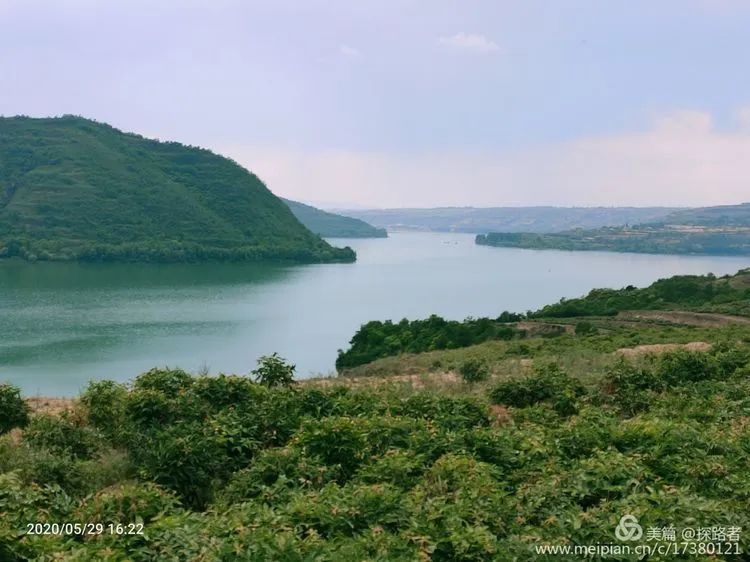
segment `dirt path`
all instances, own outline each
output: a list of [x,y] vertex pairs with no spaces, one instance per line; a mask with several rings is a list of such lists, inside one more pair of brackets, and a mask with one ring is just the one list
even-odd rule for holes
[[750,318],[741,316],[713,313],[706,313],[679,311],[622,311],[617,316],[618,319],[629,320],[644,320],[666,322],[678,324],[702,327],[719,327],[731,324],[741,324],[750,325]]

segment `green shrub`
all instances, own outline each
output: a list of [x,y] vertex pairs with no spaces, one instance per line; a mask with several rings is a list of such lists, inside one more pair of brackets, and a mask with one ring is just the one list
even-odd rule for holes
[[488,379],[490,375],[489,369],[486,363],[477,359],[469,359],[461,364],[459,368],[459,372],[463,380],[468,383],[472,383],[484,381]]
[[490,392],[490,397],[493,403],[522,408],[544,402],[548,402],[560,415],[569,415],[576,412],[576,399],[584,393],[584,388],[580,383],[563,372],[557,365],[552,364],[536,369],[534,376],[527,378],[503,382],[494,387]]
[[320,458],[323,463],[332,467],[339,467],[344,478],[350,477],[364,463],[374,456],[382,454],[390,448],[408,448],[416,432],[423,431],[426,427],[425,422],[404,418],[383,416],[366,418],[331,417],[318,420],[309,420],[304,423],[292,441],[293,445],[301,447],[310,456]]
[[395,402],[390,411],[394,414],[433,421],[442,428],[454,430],[488,426],[489,422],[486,408],[486,404],[473,397],[461,396],[446,396],[442,394],[433,392],[419,392],[400,402]]
[[585,321],[581,321],[575,324],[575,334],[581,336],[592,335],[598,332],[597,328],[591,322]]
[[222,409],[233,407],[251,407],[257,400],[262,400],[265,395],[263,388],[248,378],[234,375],[227,375],[221,374],[217,376],[203,376],[196,379],[190,388],[191,393],[204,405],[208,411],[216,412]]
[[80,459],[91,458],[101,450],[104,444],[101,435],[94,429],[84,424],[67,413],[58,416],[48,415],[38,415],[34,417],[26,429],[24,435],[25,442],[34,448],[47,450],[58,455],[69,455],[73,458]]
[[85,406],[89,423],[111,438],[115,437],[121,430],[125,422],[125,405],[128,393],[127,388],[123,385],[109,380],[91,381],[87,388],[80,398],[80,402]]
[[666,389],[692,382],[716,378],[720,373],[719,364],[715,357],[706,353],[680,349],[661,354],[655,361],[655,377],[660,389]]
[[210,426],[205,426],[199,423],[186,423],[167,427],[160,431],[140,437],[136,442],[130,445],[134,463],[141,477],[147,479],[176,492],[185,504],[199,509],[204,507],[212,497],[215,488],[226,475],[228,461],[223,442]]
[[258,383],[268,387],[290,387],[294,382],[294,377],[295,365],[288,364],[285,360],[276,353],[269,356],[262,356],[258,361],[258,367],[252,373]]
[[438,459],[426,474],[422,482],[407,495],[406,503],[413,515],[414,532],[428,542],[431,555],[430,559],[436,561],[482,561],[494,558],[498,548],[498,536],[504,534],[506,525],[516,515],[511,513],[511,506],[496,469],[492,466],[461,455],[449,454]]
[[333,413],[337,416],[342,416],[361,417],[383,415],[391,411],[394,404],[398,402],[402,397],[388,392],[388,389],[372,389],[354,390],[346,389],[346,392],[338,393],[335,397],[335,407]]
[[490,464],[499,469],[505,474],[520,467],[523,460],[522,456],[523,442],[519,433],[508,428],[483,428],[468,432],[462,436],[463,448],[478,460]]
[[318,459],[306,456],[299,449],[288,447],[267,449],[258,455],[249,467],[235,472],[218,495],[217,504],[227,506],[257,498],[267,503],[276,504],[286,499],[293,491],[301,489],[319,489],[340,476],[334,467],[327,466]]
[[53,523],[69,520],[74,507],[74,501],[58,486],[52,483],[36,484],[26,482],[17,471],[4,474],[0,473],[0,543],[0,560],[12,562],[36,559],[38,551],[34,542],[25,539],[26,525],[30,523]]
[[388,483],[403,489],[408,489],[414,486],[426,469],[427,462],[425,457],[411,451],[395,449],[390,449],[382,455],[372,460],[370,464],[365,465],[357,474],[357,480],[364,483]]
[[[163,427],[178,420],[183,410],[177,401],[169,397],[161,391],[153,389],[140,389],[129,392],[126,398],[124,408],[127,421],[132,422],[141,430]],[[189,414],[194,414],[195,410],[190,410]]]
[[338,399],[345,394],[348,389],[341,387],[331,390],[325,390],[309,387],[298,389],[296,397],[298,401],[301,415],[310,416],[315,418],[319,418],[339,414]]
[[648,410],[654,401],[652,389],[658,388],[662,385],[656,380],[654,372],[647,368],[635,365],[622,358],[608,369],[603,379],[602,386],[605,393],[610,396],[616,407],[623,413],[629,416]]
[[21,397],[19,388],[10,384],[0,384],[0,435],[7,432],[16,427],[25,427],[29,419],[29,406]]
[[195,379],[188,373],[180,369],[156,368],[148,371],[140,375],[133,381],[133,390],[141,390],[158,391],[169,397],[174,398],[181,392],[185,391],[192,386]]
[[319,491],[309,492],[293,499],[288,509],[293,523],[303,533],[313,530],[324,537],[341,536],[349,536],[360,533],[375,526],[382,529],[394,531],[403,527],[407,521],[407,514],[403,504],[403,494],[401,490],[389,484],[380,483],[374,484],[363,484],[351,483],[341,486],[331,482]]
[[741,347],[725,345],[716,345],[712,350],[712,354],[715,358],[721,375],[727,377],[732,375],[741,370],[750,366],[750,349],[746,346]]
[[84,501],[75,511],[75,520],[105,524],[116,522],[125,524],[137,521],[148,523],[160,515],[172,513],[181,505],[175,495],[149,482],[144,483],[131,481],[121,483],[101,490]]
[[651,365],[647,367],[637,365],[621,359],[608,370],[603,380],[603,389],[614,401],[616,406],[627,415],[633,415],[648,410],[654,401],[653,395],[703,381],[715,379],[730,369],[734,360],[728,356],[724,358],[725,362],[723,368],[718,358],[706,353],[680,349],[674,351],[666,352],[656,357],[651,357]]

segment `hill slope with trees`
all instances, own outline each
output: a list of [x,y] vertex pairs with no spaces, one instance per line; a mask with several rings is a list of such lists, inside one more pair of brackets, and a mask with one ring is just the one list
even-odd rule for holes
[[302,203],[282,198],[299,221],[314,233],[324,237],[359,238],[387,238],[387,233],[385,229],[375,227],[361,220],[343,215],[327,212]]
[[629,224],[638,224],[660,221],[677,209],[662,207],[538,207],[492,207],[484,208],[462,207],[349,210],[343,211],[346,215],[358,218],[378,227],[396,230],[410,230],[444,232],[484,233],[491,232],[531,232],[544,233],[565,231],[579,228],[588,229]]
[[137,261],[261,260],[307,262],[355,260],[353,250],[334,248],[304,227],[281,200],[272,194],[258,177],[230,160],[209,151],[172,142],[161,142],[122,132],[110,126],[72,115],[59,118],[0,117],[0,257],[20,257],[30,260]]
[[738,205],[710,207],[675,211],[657,221],[629,226],[614,226],[591,229],[579,229],[553,233],[523,232],[493,232],[476,235],[476,243],[481,245],[530,249],[551,249],[581,251],[608,251],[642,253],[729,255],[750,255],[750,203]]

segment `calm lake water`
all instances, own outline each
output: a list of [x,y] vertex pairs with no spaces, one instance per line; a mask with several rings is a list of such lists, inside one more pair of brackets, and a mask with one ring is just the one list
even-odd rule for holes
[[178,366],[194,371],[206,367],[212,372],[249,373],[259,356],[276,351],[298,365],[298,377],[333,372],[337,349],[343,348],[361,323],[375,319],[423,318],[433,313],[457,320],[470,316],[497,316],[502,310],[525,311],[568,297],[580,296],[595,287],[641,286],[674,274],[732,273],[750,265],[749,258],[670,256],[505,249],[474,245],[472,234],[392,233],[388,239],[332,240],[336,245],[350,245],[359,253],[357,264],[315,265],[281,267],[231,264],[176,265],[0,263],[0,379],[19,384],[27,395],[75,396],[92,378],[130,379],[153,366]]

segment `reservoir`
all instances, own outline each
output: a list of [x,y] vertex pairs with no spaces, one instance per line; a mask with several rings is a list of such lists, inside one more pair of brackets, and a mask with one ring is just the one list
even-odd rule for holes
[[750,266],[749,258],[701,256],[644,255],[601,252],[538,251],[475,246],[473,234],[394,232],[386,239],[329,240],[336,246],[349,245],[358,252],[358,261],[353,264],[282,266],[248,264],[102,264],[0,262],[0,380],[18,384],[27,395],[74,396],[92,379],[106,378],[125,381],[154,366],[178,366],[187,370],[247,374],[253,369],[259,356],[277,352],[296,365],[299,378],[333,373],[336,355],[362,323],[372,320],[423,318],[433,314],[459,320],[469,316],[497,316],[504,310],[521,312],[585,293],[596,287],[645,286],[660,278],[681,274],[729,274]]

